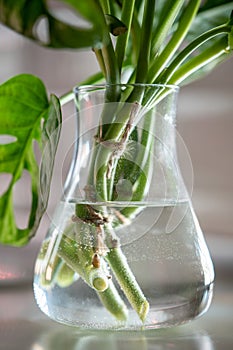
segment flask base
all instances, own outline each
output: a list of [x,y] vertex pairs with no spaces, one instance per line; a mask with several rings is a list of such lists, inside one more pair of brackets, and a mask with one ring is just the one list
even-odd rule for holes
[[141,322],[134,310],[130,309],[127,321],[117,321],[101,306],[92,305],[91,299],[89,302],[77,304],[77,306],[71,308],[68,301],[59,302],[59,290],[57,293],[57,300],[56,304],[51,304],[49,292],[42,289],[35,283],[34,286],[34,291],[37,303],[41,310],[48,316],[55,321],[64,324],[77,327],[81,329],[96,330],[115,330],[126,331],[154,329],[166,328],[180,325],[188,322],[200,316],[206,312],[210,305],[213,294],[213,283],[197,290],[195,294],[189,300],[179,295],[172,295],[150,300],[151,307],[147,317],[144,323]]

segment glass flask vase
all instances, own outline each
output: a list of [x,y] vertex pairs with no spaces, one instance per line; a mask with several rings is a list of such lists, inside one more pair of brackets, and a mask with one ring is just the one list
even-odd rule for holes
[[36,300],[41,310],[51,318],[59,322],[88,329],[147,329],[165,327],[180,324],[190,320],[206,311],[211,301],[214,275],[212,262],[201,230],[194,212],[178,166],[176,151],[176,130],[175,125],[178,88],[174,86],[139,84],[141,85],[109,85],[81,86],[74,90],[76,107],[77,129],[73,159],[65,186],[63,196],[57,208],[49,230],[40,250],[35,266],[34,291]]

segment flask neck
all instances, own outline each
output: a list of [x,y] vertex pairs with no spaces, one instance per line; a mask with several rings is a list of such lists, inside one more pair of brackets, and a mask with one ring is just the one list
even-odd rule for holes
[[[105,90],[98,88],[97,90],[78,93],[76,97],[77,115],[77,134],[75,152],[72,165],[65,188],[68,197],[77,197],[87,200],[86,188],[91,189],[93,194],[90,198],[94,200],[96,192],[98,201],[110,201],[118,199],[120,191],[123,199],[140,201],[149,196],[150,201],[156,192],[151,190],[155,183],[161,199],[164,195],[159,184],[163,179],[163,188],[166,192],[166,186],[169,181],[169,196],[173,196],[173,191],[177,192],[179,172],[177,172],[176,141],[176,131],[175,127],[176,117],[177,91],[171,91],[158,101],[152,107],[144,106],[137,102],[105,102]],[[169,178],[173,178],[172,185]],[[172,173],[175,168],[176,174]],[[156,181],[152,180],[155,176]]]

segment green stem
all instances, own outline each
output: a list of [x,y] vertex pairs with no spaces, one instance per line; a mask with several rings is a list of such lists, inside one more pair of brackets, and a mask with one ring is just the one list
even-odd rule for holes
[[69,102],[73,100],[74,96],[74,94],[72,90],[70,91],[69,91],[61,96],[60,96],[59,100],[60,100],[61,107],[62,106]]
[[121,298],[112,281],[110,279],[109,283],[109,287],[104,291],[100,293],[98,293],[98,296],[105,308],[115,317],[120,321],[125,321],[127,320],[128,312],[127,308],[125,304]]
[[129,120],[131,114],[133,114],[133,110],[136,106],[134,104],[124,103],[122,108],[118,113],[116,119],[113,124],[109,125],[108,123],[108,128],[102,143],[99,144],[98,151],[96,155],[94,171],[94,176],[95,182],[94,184],[97,191],[98,197],[100,201],[107,201],[112,199],[108,195],[108,178],[107,174],[109,170],[109,163],[111,158],[113,154],[113,149],[110,144],[108,148],[104,142],[112,141],[110,142],[119,142]]
[[200,54],[198,56],[191,58],[188,62],[184,64],[178,69],[173,74],[168,82],[170,84],[180,84],[192,75],[197,72],[203,67],[210,64],[212,62],[213,62],[221,57],[228,56],[233,52],[227,48],[228,44],[226,38],[222,38],[222,39],[215,43]]
[[[107,174],[109,170],[109,165],[113,152],[113,148],[109,147],[106,147],[105,143],[109,140],[112,142],[120,142],[122,136],[124,131],[128,124],[126,123],[135,124],[135,115],[137,115],[137,111],[133,111],[138,104],[126,102],[117,114],[112,125],[108,124],[107,131],[104,136],[103,142],[99,144],[98,150],[95,155],[94,178],[94,184],[100,201],[107,201],[112,200],[112,185],[109,187]],[[140,86],[134,88],[133,94],[136,98],[136,94],[141,100],[144,93],[144,89]],[[124,142],[127,143],[129,137],[131,132],[130,132]],[[133,98],[132,93],[128,100],[130,100]],[[111,183],[113,183],[115,179],[111,179]],[[144,181],[143,179],[144,175],[142,175],[141,180]],[[118,161],[117,157],[115,161]],[[116,164],[113,166],[116,167]]]
[[172,76],[186,59],[197,49],[202,45],[213,38],[219,35],[225,34],[229,34],[231,31],[232,27],[229,25],[223,25],[218,27],[217,27],[210,30],[204,33],[192,42],[182,51],[180,53],[169,66],[164,73],[161,74],[158,79],[159,81],[165,83],[169,81]]
[[[109,250],[105,257],[109,264],[121,287],[131,304],[138,314],[141,320],[144,321],[149,309],[149,305],[129,266],[125,257],[120,248],[121,247],[111,248],[112,236],[110,232],[114,231],[108,226],[105,230],[107,246]],[[99,197],[101,201],[108,200],[112,200],[109,196],[106,175],[109,161],[111,153],[111,149],[103,148],[105,147],[101,145],[96,160],[96,167],[98,170],[96,173],[96,186]],[[140,180],[137,184],[139,187],[140,199],[143,197],[147,182],[150,167],[152,164],[150,157],[147,152],[147,162],[141,155],[141,162],[143,162],[143,172],[140,168],[141,175]],[[146,130],[143,131],[142,140],[142,146],[146,147],[151,145],[152,139],[149,135],[148,130],[150,129],[153,118],[149,118],[146,122],[150,124],[146,126]],[[131,207],[127,213],[128,215],[134,213],[139,209],[136,207]],[[121,117],[124,113],[124,119],[126,111],[124,107],[120,111]],[[128,110],[126,114],[129,121],[130,111]],[[149,147],[149,154],[151,154],[151,147]]]
[[175,0],[171,2],[171,7],[167,8],[167,6],[164,7],[163,12],[161,15],[160,21],[154,31],[151,48],[151,57],[155,57],[161,49],[170,30],[176,18],[179,13],[181,8],[186,0]]
[[136,83],[143,83],[146,81],[148,69],[150,52],[151,46],[151,41],[153,25],[154,14],[155,6],[155,0],[145,0],[143,19],[141,31],[140,44],[139,56],[138,59],[136,73]]
[[176,51],[181,44],[186,35],[195,16],[200,5],[200,0],[191,0],[187,5],[180,17],[178,27],[168,43],[164,49],[158,57],[153,60],[148,72],[148,83],[155,81],[156,77],[161,73],[166,66],[169,61],[176,52]]
[[[127,309],[124,303],[111,280],[108,280],[108,287],[103,289],[102,291],[95,287],[96,291],[99,298],[108,311],[113,314],[116,318],[123,321],[127,319]],[[58,254],[63,258],[67,265],[71,267],[75,271],[80,272],[81,267],[81,275],[83,278],[83,274],[82,272],[86,265],[86,261],[80,262],[78,255],[79,247],[77,250],[77,246],[76,242],[70,242],[65,239],[61,239],[61,244],[59,248]],[[102,288],[102,285],[98,279],[97,283]],[[107,269],[105,265],[103,273],[106,273]],[[83,279],[86,280],[86,275]],[[89,282],[89,277],[88,280]]]
[[[121,287],[131,304],[138,314],[142,321],[145,319],[149,305],[140,288],[129,266],[126,258],[118,245],[119,245],[119,241],[110,223],[101,224],[101,231],[103,235],[104,242],[101,243],[101,247],[103,247],[103,243],[107,246],[102,258],[108,261],[112,270],[118,281]],[[99,223],[101,218],[108,218],[108,212],[106,208],[98,206],[98,209],[84,204],[78,204],[77,207],[76,213],[79,219],[84,219],[89,222],[97,222],[94,220],[98,219],[98,227],[93,224],[86,224],[86,228],[81,226],[78,230],[79,234],[78,237],[76,233],[76,242],[79,241],[79,236],[80,236],[81,243],[86,246],[85,250],[90,248],[87,246],[89,238],[83,238],[83,232],[87,232],[87,228],[88,227],[93,227],[90,234],[92,244],[95,242],[95,237],[97,233],[97,240],[100,239],[100,233],[94,231],[100,229]],[[87,269],[89,256],[89,252],[88,251],[86,258],[81,260],[86,263],[83,268]],[[103,274],[109,274],[108,270],[103,261],[102,270]],[[94,244],[94,245],[98,251],[100,249],[98,243]],[[122,272],[121,277],[120,276],[120,271]],[[87,242],[84,240],[87,239]]]
[[[155,7],[155,0],[146,0],[144,6],[144,10],[141,30],[140,37],[140,47],[136,66],[135,71],[135,83],[145,83],[147,80],[147,76],[149,64],[150,51],[151,47],[151,40],[153,28],[154,13]],[[128,103],[136,103],[140,104],[143,98],[144,90],[141,86],[136,85],[127,100]]]
[[[136,158],[134,167],[131,171],[129,178],[130,181],[133,185],[133,194],[131,200],[133,202],[140,202],[145,197],[148,185],[149,180],[153,167],[153,153],[154,137],[153,132],[155,124],[155,119],[150,110],[144,118],[144,122],[142,136],[141,141],[142,149],[138,153]],[[129,206],[121,210],[121,214],[128,219],[132,219],[142,208],[135,206]]]
[[135,0],[124,0],[123,3],[122,10],[122,14],[121,21],[125,24],[127,28],[127,32],[123,35],[118,36],[115,50],[119,69],[119,74],[121,74],[122,66],[124,60],[125,52],[127,46],[130,33],[131,26],[134,10]]
[[105,291],[108,287],[108,279],[106,275],[105,271],[102,267],[98,268],[93,267],[92,263],[92,259],[94,252],[91,246],[85,246],[76,242],[76,241],[67,237],[63,236],[60,243],[57,255],[62,258],[68,266],[80,275],[86,282],[91,287],[97,291]]
[[[79,86],[86,85],[90,85],[95,84],[103,80],[103,73],[101,72],[97,72],[85,80],[79,83]],[[62,106],[69,102],[73,100],[74,96],[74,94],[73,90],[71,90],[66,93],[60,96],[59,98],[61,106]]]
[[107,74],[105,64],[102,53],[103,52],[99,49],[95,49],[94,47],[93,52],[94,52],[98,63],[102,73],[106,80],[107,77]]
[[111,248],[109,252],[107,253],[106,258],[117,279],[117,280],[127,297],[132,306],[136,311],[142,321],[144,321],[148,313],[149,309],[149,304],[139,286],[131,270],[129,269],[127,261],[121,250],[118,248]]
[[[219,35],[230,34],[231,32],[231,25],[226,24],[221,26],[214,28],[204,33],[197,38],[186,47],[172,62],[167,69],[163,71],[160,75],[153,83],[168,84],[179,84],[189,76],[201,68],[214,60],[224,54],[229,54],[228,45],[225,37],[221,42],[214,43],[214,45],[208,48],[200,54],[195,57],[190,59],[186,63],[182,64],[190,55],[202,45],[208,41]],[[145,94],[143,103],[149,108],[160,101],[166,96],[169,91],[166,87],[162,87],[156,92]]]
[[[140,22],[139,24],[138,18],[138,14],[136,10],[136,9],[134,10],[132,21],[132,31],[131,29],[132,37],[132,67],[134,67],[134,75],[136,78],[136,72],[137,60],[139,56],[140,43],[141,29]],[[132,81],[135,82],[135,81],[136,80]]]
[[71,285],[75,280],[76,282],[79,277],[79,275],[63,261],[56,276],[55,281],[58,286],[62,288],[65,288]]
[[98,72],[92,75],[88,78],[79,83],[79,86],[90,85],[96,84],[103,81],[104,78],[103,73],[101,70],[100,72]]
[[102,8],[104,14],[110,14],[110,9],[109,0],[99,0],[99,2]]
[[120,77],[119,68],[117,63],[116,56],[114,50],[113,45],[110,39],[108,45],[104,46],[102,49],[102,54],[106,71],[106,78],[108,86],[107,85],[106,98],[106,102],[110,102],[114,101],[115,102],[119,101],[120,97],[120,89],[118,84],[120,83]]

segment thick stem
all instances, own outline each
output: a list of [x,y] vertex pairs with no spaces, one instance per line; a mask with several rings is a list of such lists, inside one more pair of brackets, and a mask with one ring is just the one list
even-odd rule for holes
[[132,306],[135,310],[139,316],[142,321],[144,321],[148,313],[149,309],[149,304],[144,295],[135,278],[135,277],[129,267],[126,259],[122,252],[120,248],[111,248],[109,252],[107,253],[106,258],[117,279],[117,280],[128,299]]
[[92,259],[94,252],[90,246],[84,246],[71,239],[67,237],[63,236],[60,243],[57,255],[62,258],[68,266],[80,275],[89,285],[91,287],[97,291],[105,291],[108,287],[108,279],[102,266],[99,268],[95,268],[92,264]]
[[[106,208],[98,206],[97,208],[83,204],[78,204],[76,214],[78,215],[77,220],[85,220],[87,226],[93,226],[92,233],[90,231],[90,236],[86,234],[87,238],[82,243],[88,244],[89,239],[94,246],[96,251],[102,254],[101,259],[103,259],[102,266],[102,273],[108,276],[109,272],[103,260],[107,260],[123,291],[142,321],[144,320],[148,311],[149,305],[128,264],[127,260],[122,251],[119,245],[119,240],[112,227],[111,223],[108,223],[108,212]],[[90,248],[86,246],[87,253],[85,255],[80,261],[83,265],[85,263],[84,269],[89,271],[89,254],[88,249]],[[80,239],[83,240],[83,232],[86,232],[85,227],[77,229],[80,234]],[[76,250],[83,249],[85,247],[77,247],[80,245],[76,243]],[[79,257],[83,255],[82,251],[76,253]],[[84,278],[90,283],[90,275]],[[97,280],[97,285],[92,283],[97,290],[98,282]],[[80,241],[76,234],[76,241]],[[69,264],[67,259],[65,263]],[[101,281],[99,285],[103,285]],[[73,250],[73,247],[68,249]]]
[[155,4],[155,0],[146,0],[145,2],[144,9],[143,20],[141,32],[140,45],[139,55],[137,64],[136,77],[136,83],[143,83],[146,81],[148,69],[150,52],[151,46],[151,41],[153,25],[154,14]]
[[125,304],[121,298],[112,281],[110,279],[109,284],[109,286],[104,292],[98,293],[98,296],[105,308],[115,317],[120,321],[125,321],[127,320],[128,312],[127,308]]
[[119,69],[119,73],[121,74],[122,66],[124,59],[126,48],[127,46],[130,33],[131,26],[133,15],[134,10],[135,0],[125,0],[123,1],[122,14],[121,21],[125,24],[127,28],[127,32],[125,34],[121,35],[117,38],[116,49],[116,55]]
[[[111,280],[108,281],[108,288],[102,288],[103,279],[101,282],[98,275],[97,286],[95,289],[97,294],[99,298],[108,311],[112,314],[118,319],[124,321],[127,319],[127,308],[120,296]],[[78,255],[78,250],[82,248],[79,247],[77,251],[77,244],[74,242],[67,242],[66,240],[62,240],[59,249],[59,255],[63,258],[67,265],[71,267],[75,271],[81,272],[81,276],[86,280],[86,276],[83,276],[83,270],[86,264],[86,261],[80,261]],[[102,272],[106,274],[107,268],[105,265]],[[87,281],[90,281],[89,277]]]
[[107,85],[106,96],[106,102],[115,102],[119,101],[120,97],[120,89],[118,84],[120,83],[120,76],[119,69],[116,58],[113,46],[111,41],[110,39],[108,45],[103,47],[102,50],[102,54],[106,72],[106,78],[108,86]]

